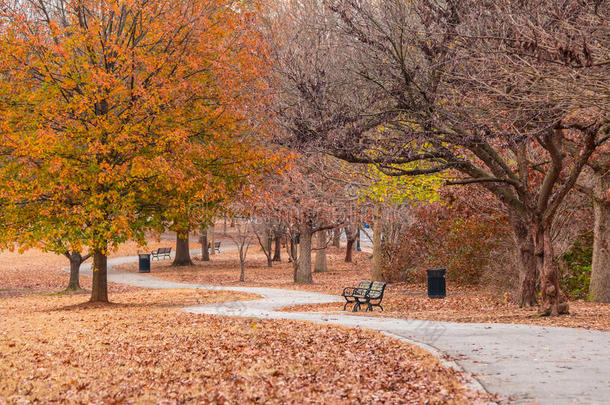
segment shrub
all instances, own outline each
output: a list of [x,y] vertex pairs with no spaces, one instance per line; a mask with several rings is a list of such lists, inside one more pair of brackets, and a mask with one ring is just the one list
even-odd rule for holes
[[499,240],[508,236],[508,225],[503,215],[497,211],[493,213],[471,210],[454,200],[449,203],[433,203],[413,209],[414,222],[405,229],[403,237],[396,244],[384,246],[384,269],[386,278],[390,281],[420,282],[425,279],[425,268],[447,267],[447,279],[460,284],[475,284],[479,282],[490,262],[493,250],[499,245]]
[[586,298],[589,288],[591,272],[593,245],[593,232],[588,232],[576,240],[569,251],[564,254],[561,258],[560,267],[561,271],[559,283],[563,291],[573,299]]

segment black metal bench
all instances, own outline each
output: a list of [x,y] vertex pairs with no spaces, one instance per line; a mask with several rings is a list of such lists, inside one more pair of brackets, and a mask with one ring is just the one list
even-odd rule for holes
[[159,260],[162,258],[170,258],[171,249],[173,248],[169,247],[161,247],[163,248],[158,248],[157,251],[152,251],[151,254],[151,260],[155,259]]
[[373,311],[373,307],[379,307],[383,312],[383,308],[381,305],[386,285],[386,282],[373,282],[369,291],[367,295],[367,311]]
[[364,280],[359,283],[358,287],[348,287],[344,288],[342,295],[346,300],[343,310],[346,310],[347,304],[353,304],[352,312],[356,312],[360,310],[361,305],[366,305],[366,311],[373,311],[373,307],[378,307],[383,311],[381,304],[386,286],[386,282],[372,282]]
[[[221,243],[220,241],[214,243],[214,250],[218,253],[220,253],[220,249]],[[211,243],[208,243],[208,247],[207,245],[208,251],[209,251],[211,247]]]

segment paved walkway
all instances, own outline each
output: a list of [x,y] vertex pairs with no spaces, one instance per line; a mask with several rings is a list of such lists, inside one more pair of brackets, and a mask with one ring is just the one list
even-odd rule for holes
[[[342,313],[323,314],[319,313],[277,312],[285,306],[343,301],[340,297],[303,291],[231,286],[214,286],[171,282],[158,279],[153,276],[109,271],[108,281],[149,288],[197,288],[213,290],[226,290],[255,293],[264,297],[259,300],[205,305],[186,308],[183,310],[194,313],[274,319],[292,319],[364,328],[383,332],[415,343],[445,357],[449,363],[455,362],[462,369],[473,374],[485,389],[500,396],[513,398],[515,403],[564,404],[610,404],[610,333],[577,329],[505,324],[470,324],[354,316]],[[138,261],[137,257],[110,259],[109,266]],[[90,266],[83,265],[83,269],[86,273]]]

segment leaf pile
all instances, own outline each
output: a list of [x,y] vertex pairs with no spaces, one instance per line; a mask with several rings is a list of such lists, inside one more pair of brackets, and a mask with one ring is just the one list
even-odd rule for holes
[[459,404],[488,400],[487,396],[467,390],[460,382],[459,374],[442,366],[436,359],[421,349],[374,332],[288,321],[274,321],[205,316],[180,312],[170,307],[253,298],[246,294],[197,290],[152,290],[114,294],[114,305],[81,304],[83,297],[69,296],[6,298],[0,301],[0,403],[60,402],[97,403],[404,403]]

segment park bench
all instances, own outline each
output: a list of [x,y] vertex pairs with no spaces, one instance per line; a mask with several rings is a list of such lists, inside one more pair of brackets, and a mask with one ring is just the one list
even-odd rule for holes
[[157,249],[157,251],[152,251],[151,254],[151,260],[155,259],[159,260],[162,258],[170,258],[171,248],[172,247],[162,247]]
[[357,312],[362,305],[366,304],[366,311],[373,311],[373,307],[378,307],[383,311],[381,304],[386,286],[386,282],[379,282],[361,281],[357,287],[345,287],[341,295],[347,300],[343,308],[345,311],[348,304],[353,304],[352,312]]
[[[214,250],[218,253],[220,253],[220,249],[221,243],[220,241],[214,243]],[[208,251],[209,251],[211,247],[211,243],[208,243],[208,247],[207,245]]]

